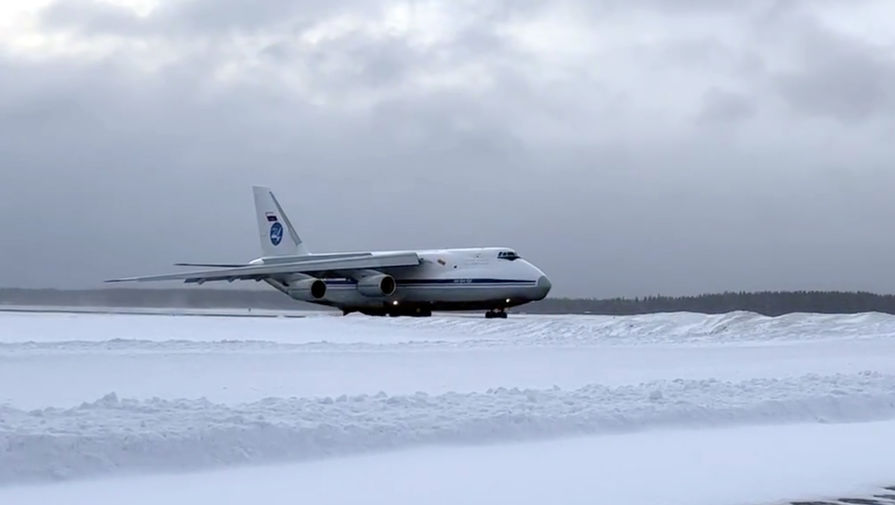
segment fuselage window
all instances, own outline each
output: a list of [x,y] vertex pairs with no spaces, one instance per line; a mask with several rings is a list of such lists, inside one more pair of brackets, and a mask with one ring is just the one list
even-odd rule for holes
[[498,253],[498,258],[512,261],[518,259],[519,257],[515,252],[511,251],[502,251]]

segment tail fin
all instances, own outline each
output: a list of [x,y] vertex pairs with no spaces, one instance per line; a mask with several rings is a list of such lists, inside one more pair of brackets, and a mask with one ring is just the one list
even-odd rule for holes
[[259,231],[259,235],[263,256],[306,255],[310,253],[302,242],[285,213],[269,187],[253,186],[254,200]]

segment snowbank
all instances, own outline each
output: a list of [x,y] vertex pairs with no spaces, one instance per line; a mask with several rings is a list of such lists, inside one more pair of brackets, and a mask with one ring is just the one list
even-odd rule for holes
[[303,344],[309,348],[373,348],[393,346],[444,347],[546,346],[553,347],[577,347],[590,345],[711,344],[787,342],[895,338],[895,316],[876,313],[847,315],[793,314],[777,317],[767,317],[745,311],[719,315],[684,313],[653,314],[637,316],[573,316],[513,315],[507,320],[487,320],[481,317],[443,316],[428,318],[397,318],[341,317],[319,315],[302,318],[170,317],[161,315],[0,313],[0,352],[57,350],[72,351],[92,345],[119,348],[132,344],[144,350],[151,350],[151,342],[165,342],[189,347],[191,342],[208,342],[232,348],[251,342],[255,345],[270,347],[280,345],[290,350]]
[[614,433],[666,427],[703,427],[804,422],[821,423],[895,419],[895,376],[869,372],[845,375],[810,375],[786,379],[755,379],[738,382],[707,380],[671,380],[616,387],[591,385],[578,389],[521,390],[500,388],[476,393],[418,394],[391,396],[385,394],[310,398],[271,398],[232,407],[203,400],[120,400],[114,393],[71,409],[48,408],[30,411],[0,406],[0,483],[69,478],[120,472],[185,470],[236,464],[299,460],[427,444],[463,444],[535,439],[570,435]]
[[557,346],[575,346],[599,344],[653,344],[766,342],[895,337],[895,316],[878,313],[867,313],[850,315],[838,314],[831,315],[799,313],[770,317],[748,312],[733,312],[725,314],[711,315],[681,312],[626,316],[544,316],[540,315],[514,316],[500,324],[475,318],[435,318],[405,322],[399,320],[391,323],[397,325],[412,325],[421,329],[517,343]]
[[880,486],[895,486],[895,461],[885,441],[895,440],[895,421],[873,423],[735,427],[709,430],[657,430],[611,436],[579,437],[510,444],[426,447],[278,465],[245,466],[200,472],[153,474],[77,480],[51,485],[0,486],[0,503],[20,505],[121,505],[194,505],[199,504],[232,505],[258,504],[271,505],[352,505],[373,503],[395,505],[501,505],[561,505],[787,505],[797,502],[821,505],[867,504],[880,505],[893,503],[872,495],[895,493]]

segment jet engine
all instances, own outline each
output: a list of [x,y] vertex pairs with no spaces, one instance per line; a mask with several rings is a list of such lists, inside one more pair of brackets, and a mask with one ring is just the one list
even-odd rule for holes
[[327,287],[325,282],[316,278],[308,278],[297,281],[290,282],[287,288],[288,295],[294,299],[305,301],[313,301],[322,299],[326,295]]
[[396,290],[396,281],[392,276],[385,274],[376,274],[365,277],[357,281],[357,288],[360,293],[366,296],[375,297],[391,296]]

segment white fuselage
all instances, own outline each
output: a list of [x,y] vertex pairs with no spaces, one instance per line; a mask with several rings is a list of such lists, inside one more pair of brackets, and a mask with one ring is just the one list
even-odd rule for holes
[[[357,289],[357,279],[333,271],[322,278],[326,283],[326,295],[320,300],[301,298],[310,302],[333,306],[349,311],[373,312],[380,311],[390,312],[399,309],[423,308],[427,310],[456,310],[501,309],[543,299],[552,287],[543,271],[516,255],[511,248],[481,248],[413,251],[422,259],[419,266],[384,268],[380,271],[394,277],[397,288],[391,296],[366,296]],[[252,263],[293,261],[297,258],[260,258]],[[310,254],[304,258],[336,257],[341,254],[352,255],[357,253]],[[402,251],[371,252],[370,255],[389,254]]]

